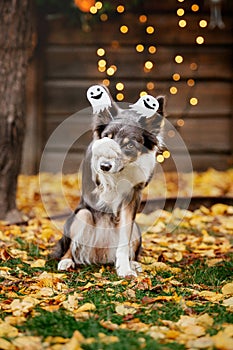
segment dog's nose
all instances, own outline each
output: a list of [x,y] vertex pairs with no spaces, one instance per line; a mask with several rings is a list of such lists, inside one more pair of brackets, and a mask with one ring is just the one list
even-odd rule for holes
[[101,170],[105,172],[111,171],[109,170],[113,167],[112,166],[110,162],[102,162],[100,165]]

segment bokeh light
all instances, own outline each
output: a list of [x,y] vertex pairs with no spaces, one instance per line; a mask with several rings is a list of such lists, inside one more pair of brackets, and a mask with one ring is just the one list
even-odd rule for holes
[[153,90],[155,86],[156,85],[152,82],[148,82],[147,85],[146,85],[148,90]]
[[142,23],[146,23],[147,21],[147,16],[145,15],[140,15],[139,17],[139,21]]
[[156,157],[158,162],[160,163],[164,162],[164,158],[163,155],[159,154],[161,155],[157,155],[157,157]]
[[184,28],[187,24],[186,20],[182,20],[184,19],[180,20],[179,21],[178,23],[181,28]]
[[146,91],[141,91],[140,93],[140,97],[144,96],[148,94]]
[[125,7],[122,5],[118,5],[117,8],[117,12],[119,13],[123,13],[125,11]]
[[137,52],[143,52],[144,50],[144,46],[141,44],[137,44],[136,49]]
[[144,65],[147,70],[148,68],[148,70],[152,69],[154,64],[152,64],[154,63],[150,61],[146,61]]
[[170,152],[167,150],[163,152],[163,156],[166,160],[167,159],[170,157]]
[[170,89],[170,93],[174,95],[178,92],[178,90],[175,86],[171,86]]
[[198,103],[198,99],[194,97],[190,98],[190,103],[192,106],[196,106]]
[[194,79],[191,79],[191,78],[187,80],[187,85],[191,87],[195,85],[195,83]]
[[156,53],[156,49],[157,50],[155,46],[154,47],[153,45],[149,47],[148,50],[149,53],[152,54]]
[[203,28],[207,27],[207,21],[205,20],[201,20],[199,21],[199,25],[202,29]]
[[179,64],[183,62],[183,57],[181,55],[177,55],[175,58],[175,62]]
[[103,5],[102,2],[98,1],[95,3],[95,5],[96,9],[100,10],[101,9]]
[[185,123],[183,119],[178,119],[177,121],[177,125],[181,127],[184,126],[184,122]]
[[191,7],[191,9],[193,12],[197,12],[199,9],[199,5],[195,4],[194,3]]
[[179,81],[180,79],[180,74],[176,73],[174,73],[173,76],[172,76],[174,81]]
[[153,34],[155,29],[154,28],[153,26],[149,26],[146,28],[146,32],[149,34]]
[[129,29],[128,30],[128,26],[124,25],[123,24],[120,28],[121,33],[126,34],[127,33]]
[[200,45],[204,43],[204,38],[202,36],[198,36],[196,39],[196,43]]
[[110,84],[110,83],[109,79],[105,79],[102,81],[105,86],[109,86]]
[[106,22],[108,19],[108,15],[106,13],[102,13],[100,16],[100,20],[104,22]]
[[190,68],[193,72],[194,71],[198,69],[198,67],[197,63],[193,62],[190,64]]
[[97,48],[97,55],[100,56],[104,56],[105,54],[105,50],[103,48],[99,48],[98,50]]
[[178,10],[177,8],[177,15],[179,16],[183,16],[185,12],[183,8],[179,8]]
[[118,101],[122,101],[124,98],[124,94],[122,93],[117,93],[116,98]]
[[122,91],[124,88],[124,84],[120,82],[116,84],[116,88],[118,91]]

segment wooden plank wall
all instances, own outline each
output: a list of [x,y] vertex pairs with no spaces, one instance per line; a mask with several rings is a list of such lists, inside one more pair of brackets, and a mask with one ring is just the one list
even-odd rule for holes
[[[192,1],[187,0],[183,3],[174,0],[164,1],[155,1],[145,0],[142,7],[133,12],[127,11],[123,14],[115,16],[106,22],[91,23],[91,32],[85,32],[71,24],[66,18],[47,19],[44,32],[46,40],[44,47],[44,75],[41,76],[43,89],[43,110],[42,117],[43,143],[44,145],[58,125],[73,113],[89,106],[86,96],[86,91],[90,85],[101,82],[107,77],[110,81],[110,90],[115,98],[117,93],[116,82],[124,83],[124,102],[135,102],[142,90],[154,95],[163,94],[167,96],[167,109],[168,119],[178,130],[188,148],[192,161],[194,170],[202,171],[208,168],[225,169],[232,165],[232,39],[232,30],[231,13],[227,3],[223,11],[224,29],[199,28],[199,20],[206,19],[209,23],[209,7],[202,1],[194,1],[201,7],[197,13],[191,10]],[[56,172],[61,170],[59,161],[69,147],[76,133],[80,136],[80,126],[83,132],[90,130],[91,116],[82,112],[76,119],[69,122],[59,140],[52,141],[44,154],[42,170]],[[86,146],[90,138],[88,131],[70,150],[65,160],[63,172],[75,172],[79,166]],[[106,50],[105,58],[109,65],[117,65],[117,71],[111,78],[97,70],[98,57],[96,51],[100,46]],[[167,160],[163,163],[164,170],[174,170],[174,162]],[[153,69],[145,73],[144,64],[148,59],[154,63]],[[177,158],[184,159],[183,150],[179,149],[170,150]],[[185,9],[185,15],[180,18],[175,13],[180,6]],[[139,14],[145,14],[149,17],[146,23],[139,23]],[[204,36],[205,42],[201,45],[194,43],[198,35]],[[120,33],[119,26],[126,24],[129,29],[127,34]],[[149,36],[145,30],[148,25],[154,26],[155,32]],[[140,42],[146,49],[141,53],[136,52],[135,47]],[[178,23],[179,19],[184,19],[188,22],[185,28],[179,28]],[[191,106],[189,102],[191,97],[198,98],[197,106]],[[184,58],[181,64],[176,63],[174,59],[177,54]],[[150,54],[147,49],[152,45],[156,46],[156,53]],[[187,85],[187,79],[194,79],[195,85],[191,87]],[[173,73],[180,74],[180,81],[173,81]],[[147,90],[147,82],[154,82],[153,90]],[[170,94],[171,85],[177,88],[177,94]],[[177,125],[181,119],[185,122],[182,127]],[[193,70],[193,63],[197,65]]]

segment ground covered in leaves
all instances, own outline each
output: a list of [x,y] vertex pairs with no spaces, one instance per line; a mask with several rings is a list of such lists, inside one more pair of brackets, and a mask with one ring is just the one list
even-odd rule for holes
[[[18,203],[25,214],[25,222],[15,225],[0,224],[0,274],[1,284],[0,315],[0,349],[11,350],[37,350],[41,349],[62,350],[130,349],[180,350],[184,349],[233,350],[233,207],[219,203],[209,208],[202,206],[193,212],[176,208],[172,212],[157,210],[147,215],[143,213],[136,215],[143,232],[143,248],[140,258],[143,270],[136,279],[118,279],[112,266],[90,266],[82,267],[63,273],[56,270],[57,263],[49,258],[49,253],[61,235],[60,228],[63,222],[49,220],[39,193],[38,177],[22,177],[19,184]],[[65,211],[67,203],[60,196],[57,185],[59,176],[44,174],[42,179],[48,179],[43,185],[46,203],[53,213]],[[80,186],[76,179],[68,176],[62,179],[65,184],[65,195],[69,203],[73,203],[78,194],[72,189]],[[227,182],[228,172],[216,188],[212,182],[213,191],[222,191],[230,186]],[[220,174],[211,170],[219,180]],[[202,178],[210,176],[202,174]],[[211,192],[211,186],[207,187]]]

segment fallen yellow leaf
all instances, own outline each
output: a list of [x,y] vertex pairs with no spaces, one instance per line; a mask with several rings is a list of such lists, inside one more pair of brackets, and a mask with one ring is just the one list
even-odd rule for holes
[[17,299],[13,300],[11,304],[10,303],[9,308],[12,312],[14,317],[15,316],[22,316],[25,314],[26,314],[32,310],[34,306],[38,304],[39,302],[38,300],[29,296],[26,296],[23,300]]
[[46,262],[44,259],[37,259],[36,261],[30,262],[30,266],[33,268],[35,268],[44,267]]
[[96,308],[94,304],[92,303],[86,303],[84,304],[78,308],[75,312],[79,312],[92,311],[96,310]]
[[72,294],[74,295],[69,295],[67,300],[63,301],[62,304],[64,308],[70,311],[73,311],[78,309],[78,294],[76,293]]
[[233,283],[229,283],[225,284],[222,288],[222,293],[225,295],[233,295]]
[[233,337],[233,324],[229,324],[231,325],[227,325],[223,330],[224,334],[225,334],[230,337]]
[[100,342],[105,344],[109,344],[117,342],[119,342],[119,338],[116,336],[109,335],[111,336],[109,336],[103,333],[98,333],[98,335]]
[[126,304],[120,304],[115,307],[115,309],[116,313],[123,316],[130,314],[133,314],[137,312],[137,309],[133,307],[129,304],[130,305]]
[[13,350],[14,348],[10,342],[5,339],[1,338],[0,339],[0,349],[3,350]]
[[214,345],[217,349],[224,350],[232,350],[233,348],[233,338],[226,335],[223,331],[219,331],[218,333],[211,338],[213,340],[214,344]]
[[199,293],[199,297],[200,296],[205,299],[209,301],[210,301],[214,302],[219,301],[223,299],[223,294],[214,292],[212,291],[204,290]]
[[32,336],[21,336],[16,338],[11,342],[16,346],[17,350],[35,350],[42,349],[42,345],[40,337]]
[[82,350],[81,345],[81,343],[83,343],[85,339],[81,333],[77,330],[75,331],[74,332],[72,338],[61,348],[64,350]]
[[197,317],[197,324],[206,328],[211,327],[213,325],[214,321],[214,319],[206,313],[204,314],[203,314]]
[[224,300],[223,303],[225,306],[233,306],[233,297],[231,297],[229,298]]
[[197,339],[192,339],[187,342],[187,347],[190,349],[212,349],[213,345],[214,345],[214,341],[212,340],[210,336],[204,336]]
[[12,326],[8,323],[0,323],[0,337],[7,337],[12,338],[17,336],[18,334],[18,329]]
[[23,316],[18,317],[16,316],[7,316],[4,321],[9,324],[14,325],[22,325],[26,320],[27,319]]
[[108,321],[101,320],[100,323],[100,325],[106,329],[114,331],[112,330],[115,330],[119,328],[119,325],[111,322],[110,320],[106,320]]
[[62,344],[66,343],[70,340],[69,339],[57,336],[53,337],[51,336],[47,336],[49,337],[46,337],[44,341],[47,343],[54,344],[58,344],[56,343]]
[[54,291],[53,288],[48,287],[44,287],[42,288],[38,291],[37,295],[41,297],[49,297],[54,295]]
[[216,204],[211,207],[211,211],[213,215],[223,215],[226,211],[227,213],[228,207],[228,206],[224,204],[219,203],[217,204]]

